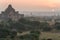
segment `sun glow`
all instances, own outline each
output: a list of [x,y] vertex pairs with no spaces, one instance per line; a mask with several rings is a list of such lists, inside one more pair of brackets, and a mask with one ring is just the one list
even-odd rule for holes
[[58,8],[59,7],[60,9],[60,5],[58,4],[60,4],[60,0],[2,0],[4,1],[0,0],[0,6],[2,6],[2,7],[7,5],[8,4],[12,4],[14,7],[19,8],[31,8],[32,10],[32,8],[36,9],[43,8]]

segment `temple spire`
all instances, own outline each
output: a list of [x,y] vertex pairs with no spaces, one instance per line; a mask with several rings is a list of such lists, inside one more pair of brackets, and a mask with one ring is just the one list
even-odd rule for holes
[[14,11],[15,13],[15,9],[11,6],[13,5],[9,4],[5,11],[5,12],[10,13],[8,12]]
[[10,4],[9,3],[8,8],[12,8],[12,5]]
[[5,11],[2,12],[0,16],[0,20],[4,20],[5,21],[10,19],[14,21],[18,21],[20,19],[24,17],[24,14],[20,14],[16,11],[15,10],[10,3],[7,8],[6,7]]

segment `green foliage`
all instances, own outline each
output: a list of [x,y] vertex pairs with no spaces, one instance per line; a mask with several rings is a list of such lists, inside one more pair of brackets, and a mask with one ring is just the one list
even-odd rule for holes
[[13,38],[17,36],[17,32],[15,31],[13,31],[9,33],[10,37]]
[[47,39],[43,39],[41,40],[45,40]]
[[[52,27],[46,22],[33,21],[28,20],[24,18],[23,18],[18,21],[12,21],[10,18],[8,21],[4,21],[0,22],[0,37],[7,37],[8,35],[12,38],[14,38],[17,34],[17,32],[16,31],[20,32],[27,31],[31,31],[30,33],[31,34],[23,35],[25,36],[20,36],[20,40],[21,39],[24,40],[22,39],[27,40],[39,40],[39,36],[41,33],[40,32],[42,28],[42,31],[48,32],[52,30],[52,28],[58,30],[60,30],[60,23],[57,23],[53,26],[55,27],[50,28]],[[17,30],[12,32],[12,29],[16,29]],[[31,30],[33,30],[32,32]],[[40,31],[37,31],[38,30]]]
[[47,31],[45,32],[50,31],[53,29],[50,27],[45,27],[44,26],[43,31]]
[[56,23],[55,25],[55,29],[60,30],[60,23]]
[[41,33],[39,32],[41,31],[31,31],[30,34],[32,36],[33,40],[39,40],[39,37]]
[[9,34],[10,33],[9,30],[4,29],[0,29],[0,38],[6,38]]
[[31,31],[30,34],[28,34],[18,37],[22,40],[39,40],[40,32],[41,31]]

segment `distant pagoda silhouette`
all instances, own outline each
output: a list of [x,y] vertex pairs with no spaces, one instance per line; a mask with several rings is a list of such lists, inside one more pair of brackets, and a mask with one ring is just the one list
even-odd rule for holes
[[15,10],[10,3],[4,12],[3,10],[0,15],[0,20],[6,20],[10,19],[14,20],[18,20],[23,17],[24,17],[24,14],[20,14],[18,13],[20,12],[16,11]]

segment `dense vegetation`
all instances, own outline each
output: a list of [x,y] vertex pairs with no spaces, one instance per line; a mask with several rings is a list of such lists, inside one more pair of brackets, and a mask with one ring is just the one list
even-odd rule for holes
[[[17,21],[13,21],[10,19],[7,21],[1,21],[0,24],[0,38],[9,38],[7,37],[11,38],[11,39],[16,37],[17,36],[17,32],[21,33],[27,31],[31,31],[30,34],[28,34],[21,36],[17,37],[21,40],[39,40],[39,35],[42,33],[39,33],[43,31],[44,32],[50,32],[54,30],[54,28],[56,32],[56,30],[59,31],[60,29],[60,23],[57,23],[56,21],[55,25],[51,26],[46,22],[33,21],[28,20],[24,18],[23,18]],[[13,40],[15,40],[14,38]]]

